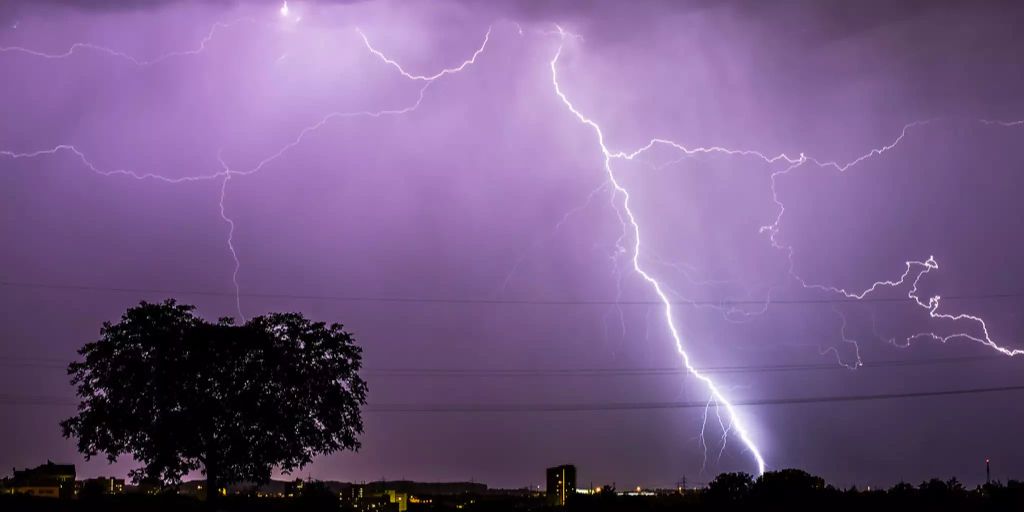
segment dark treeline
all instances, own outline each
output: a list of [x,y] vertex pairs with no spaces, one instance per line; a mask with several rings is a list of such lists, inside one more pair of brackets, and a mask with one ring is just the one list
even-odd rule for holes
[[1011,480],[1005,484],[997,482],[969,489],[954,478],[948,480],[932,479],[916,485],[900,483],[888,489],[859,489],[855,487],[842,489],[828,484],[821,478],[796,468],[766,473],[757,478],[745,473],[725,473],[718,476],[704,489],[650,497],[635,497],[604,493],[588,496],[579,496],[569,505],[568,510],[583,511],[629,511],[634,512],[680,510],[927,510],[953,511],[1008,510],[1024,510],[1024,483]]
[[[724,473],[715,478],[707,488],[648,496],[619,495],[609,488],[595,495],[575,495],[565,508],[547,505],[544,496],[494,492],[479,495],[418,496],[430,503],[409,503],[408,511],[461,511],[492,512],[532,511],[541,512],[567,511],[624,512],[710,510],[921,510],[955,511],[1024,510],[1024,482],[992,483],[969,489],[955,479],[932,479],[916,485],[901,483],[887,489],[841,489],[826,483],[823,479],[800,470],[791,469],[766,473],[756,478],[744,473]],[[208,511],[210,504],[189,497],[171,494],[159,495],[126,494],[122,495],[85,497],[74,500],[63,500],[10,495],[0,496],[0,511],[130,511],[141,510],[164,511]],[[217,503],[216,509],[227,511],[323,511],[398,510],[397,505],[378,502],[372,509],[367,502],[347,503],[325,486],[314,483],[294,498],[262,498],[238,495],[228,496]]]

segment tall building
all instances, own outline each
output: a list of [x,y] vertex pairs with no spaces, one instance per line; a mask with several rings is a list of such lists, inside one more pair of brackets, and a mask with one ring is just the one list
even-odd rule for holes
[[570,496],[576,493],[576,469],[574,465],[562,465],[547,469],[547,500],[550,505],[557,506],[565,506]]

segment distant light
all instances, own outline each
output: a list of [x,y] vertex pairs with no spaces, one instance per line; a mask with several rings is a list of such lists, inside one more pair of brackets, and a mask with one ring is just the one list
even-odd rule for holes
[[285,17],[289,16],[289,12],[290,12],[288,5],[287,0],[284,0],[284,1],[281,8],[280,7],[280,12],[281,16]]

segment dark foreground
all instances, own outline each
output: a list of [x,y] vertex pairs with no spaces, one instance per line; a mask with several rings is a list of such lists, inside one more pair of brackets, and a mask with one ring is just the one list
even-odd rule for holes
[[[756,480],[745,474],[723,474],[712,481],[708,488],[650,496],[631,496],[618,494],[608,488],[596,495],[574,495],[566,507],[552,507],[543,495],[509,494],[422,496],[419,503],[408,503],[408,512],[476,511],[507,512],[599,511],[618,512],[729,510],[898,510],[979,511],[1024,510],[1024,482],[994,483],[968,489],[954,479],[946,481],[934,479],[915,486],[903,483],[884,490],[838,489],[809,474],[794,469],[766,474]],[[229,496],[220,498],[212,505],[189,496],[130,494],[64,500],[0,494],[0,511],[80,512],[91,511],[145,511],[165,512],[221,510],[225,512],[334,511],[399,512],[396,503],[347,503],[334,493],[316,493],[287,498],[263,498],[247,496]]]

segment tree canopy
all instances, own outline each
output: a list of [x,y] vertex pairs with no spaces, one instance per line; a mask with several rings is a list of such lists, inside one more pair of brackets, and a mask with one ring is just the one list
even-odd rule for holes
[[730,473],[720,473],[716,478],[711,481],[708,486],[708,494],[712,499],[733,501],[745,499],[749,495],[754,484],[754,479],[749,473],[739,472]]
[[229,317],[211,323],[195,315],[195,307],[168,300],[161,303],[142,302],[126,311],[118,323],[104,322],[99,340],[85,344],[78,353],[85,359],[70,364],[68,372],[81,400],[76,415],[60,423],[65,437],[77,438],[78,448],[88,459],[102,452],[112,462],[122,455],[130,455],[144,465],[130,473],[134,480],[150,479],[173,485],[189,472],[203,471],[210,489],[235,481],[267,482],[275,467],[286,473],[310,463],[314,456],[361,447],[357,436],[363,432],[360,407],[366,403],[367,384],[360,378],[361,349],[342,325],[311,321],[298,313],[276,313],[256,317],[239,326]]

